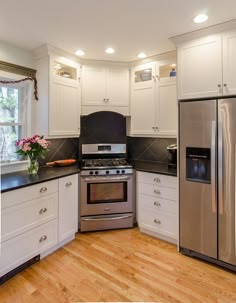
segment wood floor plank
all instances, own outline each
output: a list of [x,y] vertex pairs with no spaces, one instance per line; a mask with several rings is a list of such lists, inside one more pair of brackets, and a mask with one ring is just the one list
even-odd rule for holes
[[236,274],[205,262],[182,255],[176,251],[176,246],[141,233],[138,228],[130,229],[85,233],[76,235],[76,239],[16,276],[0,287],[0,303],[67,303],[90,302],[149,302],[172,303],[236,303]]

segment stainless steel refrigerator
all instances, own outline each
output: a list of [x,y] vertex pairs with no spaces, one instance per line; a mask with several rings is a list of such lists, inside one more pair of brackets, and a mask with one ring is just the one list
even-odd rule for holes
[[184,101],[179,103],[179,142],[180,186],[179,190],[180,198],[180,251],[185,254],[205,259],[236,271],[236,156],[236,98],[227,98],[227,99],[193,101]]

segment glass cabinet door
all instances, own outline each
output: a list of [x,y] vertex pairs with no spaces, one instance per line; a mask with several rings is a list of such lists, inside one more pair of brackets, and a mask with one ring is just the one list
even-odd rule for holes
[[156,80],[156,64],[154,63],[147,63],[149,64],[144,64],[136,67],[133,69],[132,76],[133,88],[135,89],[139,89],[148,88],[152,87]]

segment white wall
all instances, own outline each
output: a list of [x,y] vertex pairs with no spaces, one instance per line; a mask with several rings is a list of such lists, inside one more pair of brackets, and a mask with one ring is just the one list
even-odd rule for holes
[[33,55],[31,52],[17,47],[6,43],[2,41],[0,41],[0,61],[3,61],[15,64],[20,65],[25,67],[34,68],[34,64]]

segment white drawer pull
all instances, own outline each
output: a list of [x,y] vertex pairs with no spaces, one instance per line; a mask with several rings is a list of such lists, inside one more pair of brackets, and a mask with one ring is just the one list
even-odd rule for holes
[[47,187],[43,187],[40,189],[40,193],[43,193],[47,191]]
[[154,222],[154,223],[159,224],[161,224],[161,221],[159,219],[155,219]]
[[66,183],[66,187],[70,187],[72,184],[72,182],[70,181]]
[[39,214],[42,214],[47,212],[47,208],[43,208],[39,210]]
[[160,178],[154,178],[154,181],[160,183],[161,179],[160,181]]
[[154,203],[155,206],[161,206],[160,202],[156,201]]
[[46,240],[47,240],[47,236],[45,235],[43,236],[39,239],[39,241],[40,243]]
[[156,190],[158,189],[154,190],[154,193],[157,194],[161,194],[160,190]]

